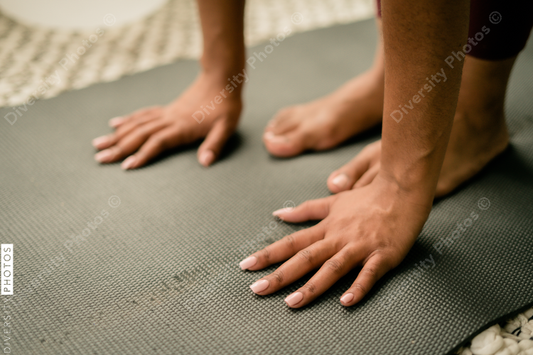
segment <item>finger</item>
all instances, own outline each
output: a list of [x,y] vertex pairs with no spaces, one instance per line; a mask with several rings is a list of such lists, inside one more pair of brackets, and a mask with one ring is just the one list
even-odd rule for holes
[[260,295],[266,295],[275,292],[299,279],[311,271],[318,268],[336,252],[334,243],[330,239],[326,240],[321,240],[300,251],[282,265],[273,273],[259,280],[250,286],[253,292]]
[[358,179],[354,185],[353,188],[359,188],[367,185],[371,183],[377,175],[379,172],[380,168],[380,164],[378,163],[365,172],[362,177]]
[[312,220],[320,220],[326,218],[329,213],[329,209],[332,202],[335,200],[336,196],[329,196],[329,197],[313,200],[309,200],[294,208],[285,208],[274,211],[273,214],[284,221],[296,223]]
[[146,142],[151,135],[167,126],[169,124],[161,120],[155,120],[157,121],[150,122],[144,125],[140,126],[129,134],[124,137],[111,147],[101,151],[94,156],[96,160],[101,163],[109,163],[117,161],[126,157],[133,153],[145,142]]
[[219,156],[227,140],[235,130],[234,126],[230,125],[228,121],[224,119],[221,119],[216,121],[203,142],[200,146],[197,154],[200,164],[206,167],[212,164]]
[[369,259],[364,265],[352,286],[347,290],[341,298],[341,303],[345,306],[351,306],[359,302],[370,290],[379,279],[387,272],[391,269],[386,259],[378,254]]
[[253,254],[249,257],[245,259],[240,263],[241,269],[255,270],[259,270],[271,265],[288,259],[294,255],[299,251],[324,238],[324,232],[323,228],[320,224],[310,228],[304,229],[286,236],[280,240]]
[[109,120],[109,123],[110,127],[116,128],[123,124],[135,119],[135,118],[153,110],[160,110],[162,106],[151,106],[153,107],[144,108],[136,111],[128,115],[115,117]]
[[117,116],[119,117],[115,117],[109,120],[108,123],[110,127],[115,128],[119,127],[119,126],[127,121],[127,117]]
[[308,304],[322,294],[327,290],[342,277],[348,273],[352,269],[364,258],[364,250],[347,244],[344,248],[324,263],[317,273],[301,288],[287,297],[284,301],[292,308],[299,308]]
[[166,150],[171,149],[180,145],[190,143],[190,137],[188,138],[184,130],[178,128],[173,126],[174,127],[168,127],[150,136],[146,142],[141,146],[136,154],[129,157],[122,163],[121,167],[126,170],[138,168],[144,165],[157,156]]
[[349,190],[360,178],[371,167],[372,163],[379,159],[379,154],[380,142],[378,141],[367,146],[356,156],[349,162],[339,169],[333,172],[329,177],[327,183],[329,190],[333,193]]
[[114,133],[107,135],[95,138],[92,142],[94,147],[101,150],[106,149],[116,144],[123,138],[129,134],[143,125],[161,117],[160,113],[155,111],[151,111],[136,117],[121,125],[117,129]]

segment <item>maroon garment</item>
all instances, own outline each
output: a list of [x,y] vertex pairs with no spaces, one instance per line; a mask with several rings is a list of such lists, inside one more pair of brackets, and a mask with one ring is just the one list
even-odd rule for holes
[[[471,0],[469,31],[467,43],[463,48],[464,53],[480,59],[491,60],[501,60],[516,56],[524,48],[526,44],[533,25],[533,0]],[[377,16],[381,18],[381,0],[377,0]]]

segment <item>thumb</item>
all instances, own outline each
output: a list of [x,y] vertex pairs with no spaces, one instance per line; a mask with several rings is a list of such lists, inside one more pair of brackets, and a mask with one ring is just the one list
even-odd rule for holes
[[294,208],[284,208],[273,212],[273,215],[284,221],[292,223],[299,223],[311,220],[321,220],[326,218],[329,214],[329,210],[331,203],[338,197],[335,195],[324,198],[307,201]]
[[235,129],[234,125],[231,125],[227,119],[218,119],[213,125],[203,142],[199,147],[197,156],[200,164],[206,167],[212,164],[219,157],[223,147],[228,139],[233,133]]

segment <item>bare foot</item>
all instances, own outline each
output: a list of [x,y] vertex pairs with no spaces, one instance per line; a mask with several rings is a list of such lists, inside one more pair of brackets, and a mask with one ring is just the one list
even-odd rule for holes
[[294,106],[281,110],[267,126],[263,138],[267,150],[273,155],[281,157],[289,157],[297,155],[307,150],[322,150],[331,149],[354,135],[372,127],[380,123],[382,118],[383,102],[383,80],[381,74],[369,71],[353,79],[328,96],[306,104]]
[[[450,193],[460,185],[473,177],[494,158],[505,150],[508,145],[509,139],[506,127],[494,127],[480,131],[470,125],[467,118],[461,115],[456,115],[450,140],[447,149],[444,162],[440,174],[435,196],[441,197]],[[381,140],[369,145],[348,163],[331,174],[327,183],[331,192],[336,193],[354,188],[363,187],[373,181],[380,168]]]
[[[384,78],[383,47],[381,40],[378,45],[373,67],[366,72],[349,81],[331,94],[309,103],[289,107],[280,111],[267,126],[264,133],[263,140],[268,151],[273,155],[281,157],[289,157],[297,155],[307,150],[325,150],[333,148],[349,138],[380,123],[382,118],[384,90]],[[378,20],[377,25],[379,31],[382,23]]]
[[[464,67],[458,104],[451,134],[436,190],[436,197],[444,196],[475,175],[487,164],[506,149],[509,139],[504,116],[504,103],[507,84],[516,57],[500,61],[486,61],[467,56]],[[380,166],[381,140],[369,145],[347,164],[332,173],[327,182],[329,189],[334,193],[364,186],[370,183],[378,173]]]

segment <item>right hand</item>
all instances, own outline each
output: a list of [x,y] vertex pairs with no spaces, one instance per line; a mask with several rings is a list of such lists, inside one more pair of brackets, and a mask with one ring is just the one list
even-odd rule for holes
[[100,152],[96,154],[95,159],[101,163],[112,163],[126,158],[122,164],[122,169],[134,169],[142,166],[166,150],[205,138],[198,150],[197,155],[200,164],[207,166],[211,165],[219,156],[224,145],[236,129],[242,108],[241,94],[242,83],[230,93],[226,90],[228,83],[226,79],[202,73],[188,89],[177,99],[165,107],[153,107],[140,110],[126,116],[110,120],[110,125],[116,129],[114,133],[94,139],[93,144]]

